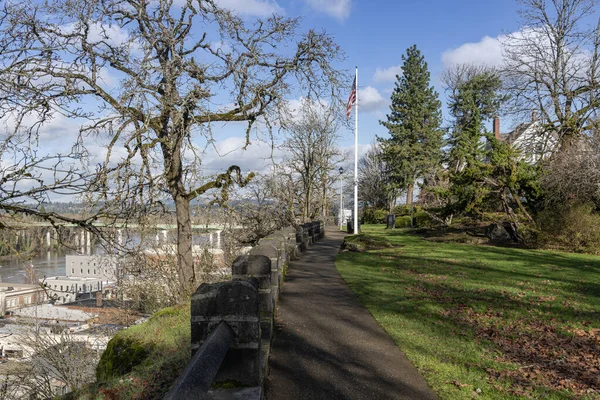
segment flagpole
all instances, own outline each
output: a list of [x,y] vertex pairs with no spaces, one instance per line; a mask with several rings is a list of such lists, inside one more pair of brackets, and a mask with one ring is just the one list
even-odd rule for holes
[[358,67],[356,67],[355,80],[356,89],[355,116],[355,133],[354,164],[354,226],[354,233],[357,234],[359,233],[358,217],[358,106],[359,100],[358,91]]

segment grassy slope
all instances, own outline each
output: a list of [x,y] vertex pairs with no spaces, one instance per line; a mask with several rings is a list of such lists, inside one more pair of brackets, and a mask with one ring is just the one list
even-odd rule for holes
[[547,398],[600,398],[600,358],[598,329],[600,325],[600,258],[586,255],[449,243],[434,243],[412,235],[406,230],[385,231],[382,226],[364,226],[364,236],[378,248],[361,253],[349,252],[339,254],[336,264],[338,270],[363,303],[425,376],[428,381],[443,399],[469,399],[474,398],[505,399],[522,397]]
[[132,371],[122,376],[113,378],[101,383],[97,383],[70,395],[67,399],[162,399],[172,384],[181,373],[190,359],[190,309],[189,304],[162,309],[156,313],[145,323],[131,327],[118,333],[115,338],[132,341],[145,349],[146,355],[141,363],[133,367]]

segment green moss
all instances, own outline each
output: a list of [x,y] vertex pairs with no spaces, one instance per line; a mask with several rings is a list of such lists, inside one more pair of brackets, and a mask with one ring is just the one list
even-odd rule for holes
[[144,346],[138,341],[130,338],[124,338],[118,335],[109,341],[108,345],[101,358],[97,367],[96,375],[99,382],[106,381],[110,379],[124,375],[132,371],[132,368],[142,363],[149,354],[150,350]]
[[98,382],[70,395],[69,399],[112,399],[116,400],[136,398],[153,399],[162,399],[166,393],[190,360],[190,307],[188,303],[183,305],[163,309],[157,312],[144,323],[119,332],[109,343],[97,368],[97,376]]

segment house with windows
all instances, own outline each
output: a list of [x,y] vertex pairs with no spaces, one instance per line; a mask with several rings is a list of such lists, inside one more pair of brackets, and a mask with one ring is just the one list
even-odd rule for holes
[[519,124],[515,129],[508,133],[501,133],[500,128],[500,119],[496,116],[493,122],[493,132],[497,140],[506,142],[511,146],[520,151],[522,160],[534,165],[540,160],[550,156],[559,144],[557,135],[554,132],[546,133],[542,124],[537,118],[537,114],[533,111],[531,121]]
[[0,311],[2,316],[21,308],[46,302],[48,298],[46,292],[39,285],[8,283],[0,283]]
[[70,277],[91,278],[100,279],[105,286],[116,283],[120,274],[122,274],[118,257],[111,255],[66,255],[66,275]]

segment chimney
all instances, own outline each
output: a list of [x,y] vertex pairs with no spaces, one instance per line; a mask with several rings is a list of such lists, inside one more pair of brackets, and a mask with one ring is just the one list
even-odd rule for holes
[[501,139],[500,134],[500,120],[498,116],[495,116],[493,122],[493,132],[495,136],[496,139],[499,140]]

